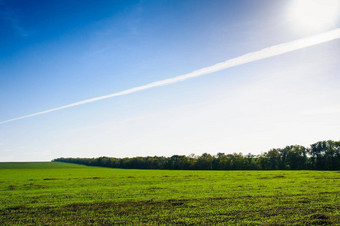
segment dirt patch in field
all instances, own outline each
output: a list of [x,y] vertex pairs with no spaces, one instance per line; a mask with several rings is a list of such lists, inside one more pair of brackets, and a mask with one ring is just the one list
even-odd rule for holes
[[45,178],[42,180],[60,180],[60,178]]

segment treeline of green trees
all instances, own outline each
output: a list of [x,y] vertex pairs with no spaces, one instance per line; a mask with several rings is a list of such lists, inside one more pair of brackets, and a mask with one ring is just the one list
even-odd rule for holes
[[259,155],[236,153],[230,154],[219,153],[215,156],[207,153],[197,156],[193,154],[188,156],[180,155],[174,155],[171,157],[157,157],[159,156],[149,157],[117,158],[108,157],[90,158],[59,158],[51,161],[74,163],[92,166],[98,166],[118,168],[137,169],[165,169],[188,170],[340,170],[340,141],[329,141],[321,141],[313,144],[308,148],[298,145],[287,146],[284,148],[272,149],[269,151]]

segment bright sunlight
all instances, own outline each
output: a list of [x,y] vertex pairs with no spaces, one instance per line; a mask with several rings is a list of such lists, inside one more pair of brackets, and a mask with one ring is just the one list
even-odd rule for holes
[[298,29],[300,29],[312,31],[316,31],[322,29],[326,29],[331,27],[334,25],[340,14],[340,0],[294,0],[291,10],[291,14],[290,16],[294,21]]

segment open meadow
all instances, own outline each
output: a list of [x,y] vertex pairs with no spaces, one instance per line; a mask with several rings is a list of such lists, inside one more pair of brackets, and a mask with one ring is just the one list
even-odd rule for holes
[[164,170],[140,170],[91,167],[65,163],[54,162],[50,163],[0,163],[0,225],[23,224],[56,224],[63,225],[86,224],[260,224],[266,225],[271,224],[340,224],[340,171],[196,171]]

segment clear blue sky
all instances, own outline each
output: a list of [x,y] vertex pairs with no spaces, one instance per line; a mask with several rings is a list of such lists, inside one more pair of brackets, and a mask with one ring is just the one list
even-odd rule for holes
[[[235,1],[199,0],[116,1],[62,0],[34,1],[0,0],[0,121],[6,120],[91,98],[116,92],[151,82],[169,78],[267,47],[309,36],[340,27],[338,16],[318,27],[309,27],[304,18],[293,16],[294,0],[239,0]],[[340,63],[340,40],[330,42],[283,55],[225,70],[206,76],[171,85],[114,98],[0,125],[0,161],[41,161],[61,157],[89,157],[110,156],[114,157],[185,154],[249,152],[257,154],[273,148],[293,144],[307,145],[323,139],[339,139],[340,123]],[[320,18],[331,13],[325,11]]]

